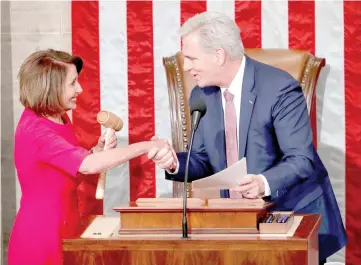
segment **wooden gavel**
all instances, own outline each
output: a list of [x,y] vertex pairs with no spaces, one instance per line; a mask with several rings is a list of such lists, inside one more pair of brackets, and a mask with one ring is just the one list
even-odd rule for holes
[[[108,143],[110,135],[111,129],[115,131],[119,131],[121,130],[123,126],[123,122],[119,117],[112,113],[108,111],[100,111],[97,115],[97,120],[100,124],[106,128],[104,150],[108,150]],[[101,173],[100,174],[97,185],[96,194],[96,199],[103,199],[104,197],[106,178],[106,171]]]

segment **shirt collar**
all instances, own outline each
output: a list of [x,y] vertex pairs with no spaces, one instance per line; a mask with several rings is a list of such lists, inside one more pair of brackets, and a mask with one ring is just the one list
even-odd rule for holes
[[[241,64],[237,72],[228,89],[228,91],[234,95],[236,97],[241,97],[242,90],[242,86],[245,68],[245,64],[246,58],[244,55],[242,58]],[[222,95],[226,88],[222,87],[221,87]]]

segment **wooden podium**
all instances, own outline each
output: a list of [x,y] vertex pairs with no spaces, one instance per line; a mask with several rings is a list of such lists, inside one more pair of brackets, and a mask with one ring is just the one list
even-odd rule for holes
[[[269,213],[268,208],[273,205],[265,203],[262,207],[243,207],[221,206],[216,203],[212,205],[207,202],[203,204],[191,203],[187,209],[189,237],[184,239],[181,232],[182,209],[178,203],[163,205],[152,205],[132,203],[126,206],[116,208],[115,211],[120,212],[121,222],[119,231],[116,235],[106,238],[80,238],[82,233],[72,238],[63,239],[63,265],[92,265],[98,264],[105,265],[165,265],[172,264],[197,265],[217,264],[231,265],[235,264],[250,265],[311,265],[318,264],[318,231],[321,219],[319,215],[292,215],[287,223],[263,223]],[[83,224],[83,232],[94,218],[93,216]],[[282,233],[282,227],[288,229]],[[293,229],[292,234],[288,231]],[[295,224],[297,219],[299,223]]]

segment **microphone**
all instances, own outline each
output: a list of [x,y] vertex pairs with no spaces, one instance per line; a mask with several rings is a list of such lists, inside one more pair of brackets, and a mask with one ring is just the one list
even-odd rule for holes
[[187,217],[186,213],[187,205],[187,197],[188,171],[191,149],[192,149],[194,134],[198,127],[201,118],[205,115],[206,111],[206,105],[203,99],[204,98],[199,98],[190,106],[191,120],[191,136],[187,156],[185,174],[184,182],[183,203],[183,209],[182,226],[183,238],[187,238],[188,236],[188,232]]

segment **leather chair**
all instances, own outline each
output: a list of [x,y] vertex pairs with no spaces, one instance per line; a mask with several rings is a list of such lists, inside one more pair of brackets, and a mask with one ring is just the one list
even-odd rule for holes
[[[176,152],[182,152],[187,150],[187,146],[190,133],[190,127],[189,98],[192,88],[196,85],[189,73],[183,71],[183,58],[181,52],[177,52],[174,56],[163,58],[163,64],[165,68],[168,90],[170,109],[172,140],[173,146]],[[252,49],[245,49],[245,53],[250,57],[258,61],[277,67],[286,71],[292,75],[295,79],[299,81],[304,93],[309,113],[311,113],[315,99],[315,90],[320,71],[325,65],[325,59],[316,57],[306,51],[286,49],[261,49],[256,48]],[[183,193],[183,183],[173,182],[173,197],[182,197]],[[191,197],[190,191],[188,187],[188,196]]]

